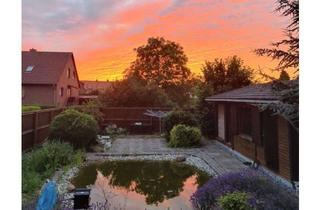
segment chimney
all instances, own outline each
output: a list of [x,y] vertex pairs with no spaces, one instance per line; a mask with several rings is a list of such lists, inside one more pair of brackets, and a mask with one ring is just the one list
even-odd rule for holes
[[37,50],[33,48],[32,48],[28,51],[33,52],[37,52]]

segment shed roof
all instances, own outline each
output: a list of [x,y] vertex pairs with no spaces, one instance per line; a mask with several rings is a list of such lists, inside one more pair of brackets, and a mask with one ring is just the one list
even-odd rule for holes
[[272,90],[272,85],[271,83],[268,83],[264,84],[255,84],[225,92],[215,95],[206,98],[206,101],[219,101],[224,102],[222,101],[231,102],[236,102],[263,103],[276,102],[279,100],[279,96],[275,95],[273,91]]
[[[75,66],[73,55],[73,52],[42,52],[34,50],[29,51],[22,51],[22,84],[56,84],[58,81],[69,59],[72,59]],[[26,71],[27,67],[32,67],[30,72]]]

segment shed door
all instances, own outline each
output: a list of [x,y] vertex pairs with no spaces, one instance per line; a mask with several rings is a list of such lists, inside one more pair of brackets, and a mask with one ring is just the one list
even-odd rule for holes
[[218,107],[218,137],[224,140],[225,140],[225,111],[224,106],[219,104]]
[[268,168],[276,172],[278,172],[278,161],[279,163],[278,156],[278,120],[277,116],[273,115],[272,112],[268,111],[264,111],[262,114],[262,129],[263,141],[265,149],[266,163]]

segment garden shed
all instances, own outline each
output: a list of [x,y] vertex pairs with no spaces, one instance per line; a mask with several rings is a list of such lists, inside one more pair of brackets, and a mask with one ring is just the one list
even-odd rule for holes
[[299,177],[299,138],[298,131],[283,117],[279,115],[275,115],[271,110],[260,111],[257,104],[276,103],[279,101],[279,97],[273,92],[271,83],[266,84],[256,84],[218,94],[207,98],[206,101],[214,103],[215,115],[215,133],[216,139],[223,143],[232,149],[257,162],[284,178],[290,181],[298,181]]

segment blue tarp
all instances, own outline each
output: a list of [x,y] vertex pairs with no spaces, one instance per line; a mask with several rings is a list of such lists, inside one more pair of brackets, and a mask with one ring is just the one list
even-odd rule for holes
[[56,182],[52,181],[49,181],[44,187],[39,198],[36,208],[36,210],[53,210],[55,206],[57,199],[57,193],[56,186]]

